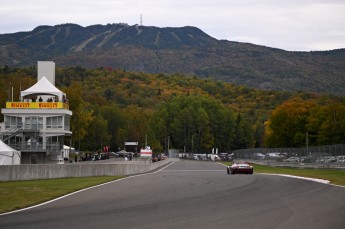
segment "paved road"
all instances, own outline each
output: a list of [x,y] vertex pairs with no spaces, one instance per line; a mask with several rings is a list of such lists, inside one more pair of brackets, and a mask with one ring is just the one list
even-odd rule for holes
[[159,172],[153,174],[133,177],[82,192],[42,206],[13,214],[0,216],[0,228],[47,228],[51,229],[56,228],[145,228],[151,229],[160,228],[239,228],[243,229],[250,228],[294,228],[313,229],[324,228],[341,229],[345,228],[345,188],[322,184],[314,182],[284,177],[258,174],[250,175],[227,175],[224,166],[209,162],[179,161]]

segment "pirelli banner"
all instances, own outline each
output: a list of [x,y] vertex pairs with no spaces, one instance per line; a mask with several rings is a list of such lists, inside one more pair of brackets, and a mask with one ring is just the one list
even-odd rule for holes
[[61,102],[6,102],[6,108],[21,109],[69,109],[69,108],[68,104]]

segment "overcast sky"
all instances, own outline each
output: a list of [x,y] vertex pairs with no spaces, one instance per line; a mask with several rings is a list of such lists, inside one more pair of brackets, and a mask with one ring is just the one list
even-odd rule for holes
[[142,21],[144,26],[171,27],[195,26],[217,39],[226,39],[232,41],[246,42],[293,51],[328,50],[340,48],[345,48],[345,0],[140,0],[22,0],[0,0],[0,34],[22,31],[30,31],[40,25],[54,25],[66,23],[74,23],[84,26],[96,24],[121,23],[126,23],[130,25],[140,24],[140,15],[142,15]]

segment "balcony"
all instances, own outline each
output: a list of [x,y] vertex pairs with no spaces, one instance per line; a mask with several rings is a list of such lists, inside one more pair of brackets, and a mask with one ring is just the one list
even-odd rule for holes
[[8,145],[14,149],[15,149],[22,152],[46,152],[47,155],[54,155],[59,154],[62,149],[63,149],[63,145],[58,143],[53,143],[47,144],[44,146],[40,143],[33,143],[27,142],[24,144],[20,143],[9,143]]

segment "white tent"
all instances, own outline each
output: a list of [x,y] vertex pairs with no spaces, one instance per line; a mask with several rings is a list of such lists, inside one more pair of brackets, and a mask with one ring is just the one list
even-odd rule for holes
[[29,98],[36,97],[42,95],[48,95],[57,96],[59,99],[59,101],[62,101],[63,96],[66,96],[65,93],[64,93],[58,89],[44,76],[36,83],[36,84],[29,88],[21,92],[21,97],[24,98]]
[[21,152],[15,150],[10,147],[0,140],[0,166],[3,165],[15,165],[20,164],[20,162]]
[[75,151],[75,148],[65,145],[63,145],[63,157],[65,158],[69,158],[69,154],[72,153],[76,152]]

